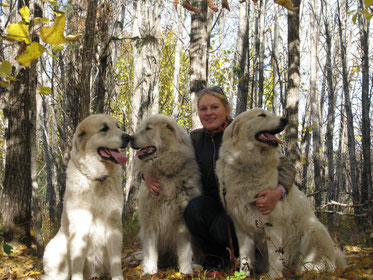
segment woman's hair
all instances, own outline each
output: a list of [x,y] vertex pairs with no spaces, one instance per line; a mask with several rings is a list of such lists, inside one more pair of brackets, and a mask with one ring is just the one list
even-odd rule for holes
[[199,107],[199,103],[201,98],[206,94],[217,97],[223,104],[225,108],[229,110],[230,112],[231,106],[222,88],[216,86],[214,87],[205,88],[197,92],[197,94],[196,94],[198,98],[197,101],[197,108]]

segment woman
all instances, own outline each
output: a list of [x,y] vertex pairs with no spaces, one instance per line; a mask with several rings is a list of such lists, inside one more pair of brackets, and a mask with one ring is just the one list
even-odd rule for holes
[[[234,230],[233,224],[230,222],[228,227],[228,218],[219,196],[219,189],[217,179],[215,172],[215,164],[218,156],[224,130],[232,121],[230,114],[231,107],[224,93],[220,87],[214,87],[201,90],[197,93],[198,99],[197,104],[199,117],[202,124],[203,128],[192,131],[191,136],[196,155],[196,159],[200,168],[203,188],[203,195],[195,198],[189,202],[184,212],[184,216],[189,229],[193,236],[198,240],[203,251],[207,257],[205,265],[216,265],[221,260],[229,259],[229,251],[225,248],[231,248],[230,243],[233,244],[234,255],[238,257],[238,245]],[[257,196],[256,205],[261,212],[265,215],[271,213],[278,201],[286,196],[287,190],[293,184],[296,172],[294,167],[285,157],[281,157],[279,167],[279,186],[274,190],[268,190],[260,192]],[[158,195],[161,190],[161,186],[157,178],[146,176],[144,178],[149,191],[154,195]]]

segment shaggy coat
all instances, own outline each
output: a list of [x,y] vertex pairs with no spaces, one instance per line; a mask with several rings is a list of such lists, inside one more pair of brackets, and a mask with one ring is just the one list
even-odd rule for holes
[[61,225],[57,234],[47,245],[43,258],[44,274],[42,279],[55,280],[70,279],[89,279],[94,276],[111,275],[112,279],[119,280],[123,279],[121,265],[122,233],[122,226],[121,215],[123,207],[123,195],[121,173],[121,165],[125,165],[126,159],[117,149],[126,147],[130,140],[129,136],[119,129],[114,118],[103,114],[96,114],[88,117],[79,124],[74,135],[72,149],[66,173],[66,185]]
[[273,211],[268,215],[262,215],[255,205],[256,195],[261,191],[267,189],[276,189],[278,182],[278,170],[279,154],[276,148],[281,141],[274,136],[285,128],[287,120],[260,109],[254,109],[240,114],[225,131],[217,165],[217,171],[220,187],[220,194],[222,201],[226,201],[227,210],[234,222],[240,249],[241,270],[250,276],[250,271],[255,265],[255,245],[268,259],[268,272],[271,277],[281,277],[284,267],[300,272],[307,270],[323,270],[334,271],[336,267],[345,267],[345,260],[340,250],[336,250],[327,229],[316,217],[306,196],[294,185],[290,189],[287,197],[279,201]]
[[158,196],[151,194],[144,182],[141,186],[138,210],[139,220],[141,228],[140,235],[143,246],[144,257],[142,268],[144,274],[155,274],[158,270],[158,260],[164,257],[169,258],[176,257],[180,273],[192,273],[192,256],[193,256],[191,235],[184,221],[183,212],[189,200],[201,194],[200,172],[196,162],[191,140],[187,132],[170,117],[161,114],[157,114],[145,119],[141,124],[138,130],[133,136],[131,146],[138,150],[135,166],[140,173],[154,176],[159,178],[162,189]]

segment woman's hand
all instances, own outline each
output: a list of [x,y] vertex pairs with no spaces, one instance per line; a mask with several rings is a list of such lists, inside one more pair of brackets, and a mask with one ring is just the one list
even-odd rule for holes
[[149,190],[153,195],[158,196],[162,189],[161,185],[160,184],[159,179],[156,177],[151,175],[143,174],[143,178],[145,182],[145,184]]
[[[262,214],[267,215],[271,213],[275,207],[277,203],[281,198],[282,196],[282,192],[278,188],[274,190],[266,190],[262,191],[257,194],[257,199],[255,202],[257,207]],[[279,187],[283,188],[286,190],[283,186],[279,185]]]

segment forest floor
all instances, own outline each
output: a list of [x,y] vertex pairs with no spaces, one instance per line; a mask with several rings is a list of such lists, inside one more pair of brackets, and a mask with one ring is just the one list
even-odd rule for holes
[[[280,279],[304,279],[309,280],[313,279],[358,280],[373,280],[373,235],[371,229],[366,232],[357,232],[356,227],[347,223],[347,230],[345,222],[343,230],[337,230],[339,236],[332,235],[334,240],[338,240],[338,245],[343,249],[349,266],[343,271],[337,271],[332,274],[310,272],[299,275],[288,275]],[[124,232],[124,244],[122,252],[122,259],[124,279],[130,280],[134,279],[155,280],[182,279],[205,280],[215,279],[222,280],[257,279],[266,279],[266,276],[257,276],[254,278],[248,278],[237,272],[233,274],[233,267],[229,266],[218,271],[197,270],[191,275],[182,275],[173,269],[160,270],[156,276],[141,276],[141,258],[140,247],[137,238],[137,230],[130,229],[132,233]],[[24,245],[13,249],[11,253],[7,254],[0,250],[0,279],[25,279],[23,280],[39,279],[42,273],[42,263],[37,257],[35,247],[28,248]],[[354,228],[355,233],[350,232]],[[125,238],[130,235],[130,239]]]

